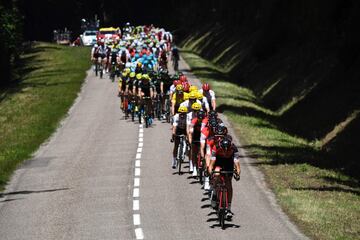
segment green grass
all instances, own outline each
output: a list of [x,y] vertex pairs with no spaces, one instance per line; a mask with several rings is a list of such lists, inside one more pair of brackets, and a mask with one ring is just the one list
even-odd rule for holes
[[322,155],[320,151],[320,141],[309,142],[299,137],[291,135],[282,130],[277,121],[281,114],[265,108],[261,105],[252,91],[229,81],[226,71],[192,53],[190,49],[183,49],[182,55],[193,70],[193,72],[201,81],[210,83],[216,93],[218,109],[228,117],[249,156],[257,158],[259,167],[264,173],[268,183],[275,193],[279,203],[285,211],[307,235],[315,239],[360,239],[360,191],[359,184],[356,180],[328,168],[323,163]]
[[38,43],[21,58],[23,65],[19,71],[21,78],[21,82],[17,85],[0,91],[0,114],[0,188],[3,189],[11,174],[19,163],[26,159],[30,158],[32,153],[54,132],[72,104],[80,89],[82,83],[86,75],[86,70],[90,68],[90,64],[88,56],[90,50],[87,48],[74,48],[45,43]]

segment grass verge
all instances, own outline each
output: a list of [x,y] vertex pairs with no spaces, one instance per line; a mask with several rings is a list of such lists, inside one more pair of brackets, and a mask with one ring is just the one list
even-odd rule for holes
[[21,58],[23,65],[19,71],[21,75],[21,82],[15,86],[0,91],[0,188],[3,189],[11,174],[19,163],[26,159],[30,158],[32,153],[53,133],[58,126],[60,121],[65,115],[75,99],[83,81],[86,75],[86,70],[90,68],[90,64],[88,60],[89,48],[72,48],[46,43],[37,43],[25,54]]
[[279,203],[285,211],[307,235],[315,239],[360,239],[360,188],[357,180],[328,168],[323,163],[322,155],[319,149],[320,142],[310,142],[296,136],[292,136],[281,129],[277,122],[279,114],[263,107],[257,100],[256,96],[250,90],[233,83],[225,71],[195,54],[188,49],[183,49],[182,55],[192,69],[193,73],[202,81],[210,83],[217,95],[218,110],[226,115],[233,125],[249,156],[258,159],[258,166],[264,172],[268,183],[275,193]]

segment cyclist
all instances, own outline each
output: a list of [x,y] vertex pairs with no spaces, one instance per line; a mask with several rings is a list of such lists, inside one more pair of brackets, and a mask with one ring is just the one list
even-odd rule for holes
[[[241,167],[240,169],[239,153],[237,147],[233,144],[230,136],[226,135],[215,143],[211,150],[211,159],[210,164],[208,170],[211,175],[213,170],[218,171],[222,170],[223,171],[235,171],[235,179],[238,181],[240,178]],[[233,192],[232,185],[232,180],[233,174],[224,174],[225,184],[228,194],[228,208],[229,210],[226,217],[231,220],[233,214],[231,211],[231,205]],[[219,174],[215,174],[213,183],[216,184],[217,181],[219,181]]]
[[122,75],[119,79],[118,84],[118,93],[121,98],[121,104],[120,106],[123,111],[125,111],[123,104],[124,102],[124,98],[127,94],[127,84],[128,86],[129,79],[128,75],[129,71],[128,69],[124,69],[123,73],[122,71]]
[[100,41],[98,41],[96,45],[95,43],[93,47],[92,46],[91,55],[91,62],[92,62],[94,66],[94,71],[96,66],[95,65],[97,61],[99,56],[97,48],[98,50],[100,43]]
[[199,104],[200,108],[202,107],[202,102],[198,100],[197,100],[196,96],[197,98],[197,92],[195,91],[190,92],[187,96],[188,96],[188,99],[181,103],[182,106],[186,106],[187,107],[189,112],[191,112],[192,108],[192,106],[195,102]]
[[[190,169],[189,169],[193,174],[193,176],[197,176],[197,154],[199,150],[200,144],[201,126],[201,122],[204,116],[203,114],[198,114],[201,109],[201,104],[194,102],[191,107],[192,111],[187,113],[187,131],[189,142],[191,147],[191,151],[189,155],[190,165]],[[195,119],[197,120],[193,122],[194,118]],[[194,126],[195,128],[195,133],[194,130]]]
[[174,142],[173,155],[172,164],[172,168],[175,169],[177,164],[176,158],[177,154],[178,146],[180,142],[180,140],[179,136],[182,135],[187,135],[186,129],[187,127],[187,115],[188,109],[184,106],[180,106],[177,110],[178,113],[174,115],[174,118],[172,130],[172,136],[171,141]]
[[210,107],[206,97],[204,97],[202,93],[199,91],[198,90],[196,94],[197,99],[201,102],[202,106],[202,109],[208,113],[210,112]]
[[99,47],[97,48],[95,53],[98,57],[98,63],[103,65],[103,69],[104,74],[105,72],[107,61],[108,48],[105,45],[105,40],[101,38]]
[[210,89],[210,85],[208,83],[204,83],[202,86],[202,89],[200,91],[207,100],[210,106],[210,110],[216,110],[216,102],[215,93],[214,91]]
[[176,90],[172,97],[172,103],[171,112],[173,116],[177,113],[178,108],[179,108],[181,103],[184,102],[185,94],[183,90],[183,86],[180,84],[176,86]]
[[174,45],[174,46],[171,51],[171,59],[173,63],[173,65],[174,71],[178,71],[178,63],[180,59],[178,48]]
[[[216,127],[218,123],[216,118],[215,118],[210,115],[209,114],[207,119],[203,119],[202,124],[201,130],[200,145],[200,152],[201,158],[205,158],[206,167],[208,167],[210,163],[210,153],[209,143],[214,135],[214,130]],[[205,178],[204,190],[210,190],[209,180],[209,176]],[[204,122],[206,122],[206,124],[204,127]]]
[[151,82],[151,80],[148,74],[143,74],[141,80],[141,82],[139,82],[138,95],[140,97],[141,101],[141,109],[145,111],[146,110],[149,115],[153,117],[153,112],[152,99],[154,95],[154,90],[155,88]]

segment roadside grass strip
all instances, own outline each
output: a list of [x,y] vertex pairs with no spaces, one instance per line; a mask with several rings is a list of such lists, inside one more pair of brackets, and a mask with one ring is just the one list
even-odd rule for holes
[[227,81],[228,76],[222,69],[191,52],[191,49],[183,49],[182,55],[192,69],[194,74],[203,82],[209,82],[216,93],[218,109],[229,118],[238,136],[242,141],[245,150],[249,156],[258,159],[257,164],[264,173],[270,188],[275,192],[278,202],[289,216],[307,235],[316,239],[360,239],[360,190],[359,183],[354,179],[336,171],[325,167],[319,167],[316,163],[322,158],[316,141],[310,142],[281,130],[281,126],[278,126],[276,120],[279,114],[263,107],[251,90]]
[[75,47],[68,47],[47,43],[36,43],[30,50],[21,57],[23,65],[19,71],[21,78],[19,83],[6,89],[0,89],[0,183],[1,190],[3,189],[10,176],[18,164],[24,160],[29,158],[50,135],[55,131],[73,103],[86,76],[86,72],[90,67],[89,56],[89,48]]

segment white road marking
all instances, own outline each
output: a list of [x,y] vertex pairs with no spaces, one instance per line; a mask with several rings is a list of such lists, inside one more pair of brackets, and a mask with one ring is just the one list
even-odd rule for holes
[[140,123],[139,128],[143,128],[143,124],[141,124]]
[[140,147],[137,149],[137,153],[141,153],[142,152],[142,148]]
[[144,239],[144,237],[143,232],[141,228],[136,228],[135,231],[136,239]]
[[141,153],[137,153],[136,155],[136,159],[140,159],[141,157]]
[[139,133],[139,138],[143,138],[144,134],[143,136],[143,133]]
[[140,160],[136,160],[135,163],[135,167],[140,167]]
[[138,147],[143,147],[143,142],[139,142]]
[[139,138],[139,142],[142,143],[143,142],[143,138]]
[[140,176],[140,172],[141,174],[140,168],[135,168],[135,176]]
[[144,131],[143,127],[142,129],[141,127],[139,130],[140,133],[143,133]]
[[134,211],[138,211],[139,209],[139,200],[133,200],[133,209]]
[[140,225],[140,214],[133,214],[133,217],[134,225]]
[[140,188],[134,188],[133,191],[133,196],[134,198],[138,198],[140,194],[139,189]]
[[140,179],[138,178],[134,178],[134,187],[139,187],[140,185]]

